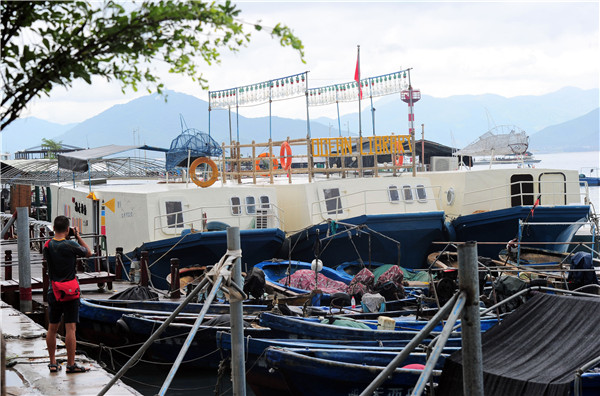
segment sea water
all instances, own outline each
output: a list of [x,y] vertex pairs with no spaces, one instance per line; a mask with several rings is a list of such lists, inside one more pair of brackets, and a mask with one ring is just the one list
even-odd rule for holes
[[[175,376],[167,394],[180,396],[203,395],[214,395],[218,377],[215,370],[205,370],[183,369]],[[125,375],[124,382],[135,388],[144,395],[154,395],[158,393],[170,369],[170,365],[140,363]],[[583,168],[600,167],[600,151],[592,152],[559,153],[549,154],[536,154],[535,158],[542,161],[533,165],[537,168],[558,169],[566,169],[579,171]],[[230,372],[226,372],[221,376],[222,386],[220,395],[232,395],[230,376]],[[589,196],[596,211],[600,210],[600,187],[589,187]],[[494,164],[491,168],[516,168],[518,164]],[[474,169],[481,169],[490,165],[479,165]],[[247,388],[247,395],[254,394]],[[585,192],[583,186],[580,191]]]

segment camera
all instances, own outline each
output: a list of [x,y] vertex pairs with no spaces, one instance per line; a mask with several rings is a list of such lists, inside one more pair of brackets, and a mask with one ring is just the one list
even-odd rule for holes
[[70,227],[69,230],[68,236],[69,238],[74,237],[75,237],[75,232],[74,228]]

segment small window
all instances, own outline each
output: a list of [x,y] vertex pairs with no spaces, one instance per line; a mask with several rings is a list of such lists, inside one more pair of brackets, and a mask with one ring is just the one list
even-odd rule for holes
[[231,197],[231,206],[232,214],[235,215],[240,215],[241,213],[241,202],[239,197]]
[[182,228],[183,224],[182,201],[166,201],[165,204],[166,208],[167,220],[167,228]]
[[261,209],[269,209],[270,207],[270,201],[268,196],[262,196],[258,199],[260,199],[261,207]]
[[254,214],[256,213],[255,198],[252,196],[247,196],[246,198],[245,196],[246,209],[246,213],[249,214]]
[[397,186],[393,185],[388,187],[389,200],[393,203],[399,203],[400,198],[399,196],[399,192]]
[[323,191],[325,199],[326,207],[328,214],[339,214],[343,213],[342,205],[341,201],[339,188],[333,188],[331,189],[324,189]]
[[416,190],[417,200],[420,202],[427,202],[427,194],[426,189],[424,185],[417,185]]
[[403,197],[405,202],[413,202],[414,198],[413,199],[413,194],[412,189],[410,185],[405,185],[402,187]]

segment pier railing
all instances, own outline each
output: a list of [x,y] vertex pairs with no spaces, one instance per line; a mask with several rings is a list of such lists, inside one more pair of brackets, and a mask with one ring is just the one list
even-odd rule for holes
[[[254,141],[250,144],[235,142],[229,145],[222,144],[223,154],[220,160],[221,177],[224,184],[229,180],[242,183],[242,179],[252,179],[252,183],[267,179],[272,185],[275,176],[287,176],[290,184],[295,175],[302,175],[311,181],[316,175],[324,175],[328,177],[333,174],[338,174],[342,177],[370,174],[376,176],[380,173],[392,173],[405,172],[413,169],[413,164],[404,160],[404,155],[411,155],[410,148],[406,152],[404,147],[409,140],[407,135],[393,135],[386,136],[317,138],[276,140],[270,140],[266,143],[258,143]],[[282,146],[290,146],[288,151]]]

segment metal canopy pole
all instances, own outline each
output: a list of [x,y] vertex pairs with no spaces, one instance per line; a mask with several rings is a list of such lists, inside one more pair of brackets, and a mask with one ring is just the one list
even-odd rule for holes
[[[231,357],[231,364],[233,384],[233,394],[236,396],[245,396],[245,390],[246,382],[245,378],[244,339],[243,314],[243,299],[230,296],[231,337],[232,346]],[[239,227],[229,227],[227,230],[227,246],[228,250],[233,251],[240,250],[241,248]],[[233,264],[232,273],[232,279],[235,284],[240,285],[244,284],[241,272],[241,259],[239,256]]]
[[376,390],[410,354],[430,333],[437,325],[452,309],[458,298],[458,294],[455,294],[438,312],[427,324],[403,349],[373,381],[359,396],[371,396]]
[[464,244],[458,246],[458,262],[459,266],[458,271],[459,285],[461,292],[466,293],[466,305],[463,311],[461,325],[462,343],[463,385],[463,391],[464,395],[483,396],[484,392],[483,384],[481,330],[479,306],[479,300],[477,250],[477,244],[473,241],[469,241]]

